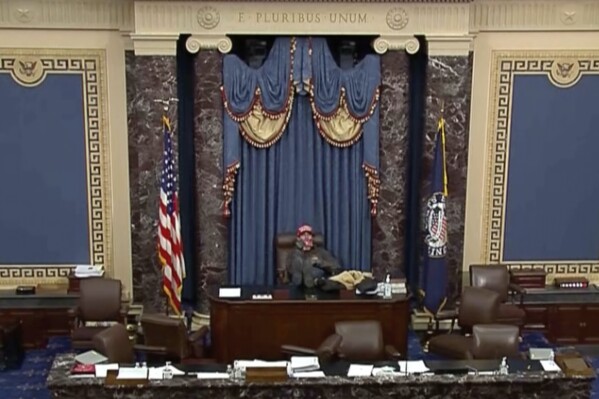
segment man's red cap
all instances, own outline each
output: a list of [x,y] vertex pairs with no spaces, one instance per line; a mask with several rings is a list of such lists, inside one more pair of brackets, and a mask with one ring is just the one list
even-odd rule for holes
[[313,234],[312,227],[309,225],[301,225],[297,230],[297,236],[299,236],[305,233],[308,233]]

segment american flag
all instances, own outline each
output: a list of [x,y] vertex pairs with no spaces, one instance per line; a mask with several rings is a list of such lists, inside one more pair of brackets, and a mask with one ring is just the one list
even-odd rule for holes
[[174,161],[170,122],[167,117],[163,117],[164,135],[164,141],[163,164],[161,176],[160,202],[159,211],[158,245],[159,259],[162,265],[163,289],[168,298],[171,307],[176,314],[181,314],[181,298],[182,282],[185,277],[185,270],[180,231],[180,220],[178,206],[178,198],[174,168]]

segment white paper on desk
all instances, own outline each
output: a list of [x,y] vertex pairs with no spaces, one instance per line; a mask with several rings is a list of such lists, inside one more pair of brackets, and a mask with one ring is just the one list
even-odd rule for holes
[[138,367],[140,368],[130,367],[124,368],[119,368],[119,372],[116,379],[148,379],[148,368]]
[[[153,380],[159,380],[163,379],[163,373],[166,366],[161,366],[163,367],[152,367],[148,369],[148,379]],[[172,366],[170,366],[171,372],[172,370],[172,375],[175,376],[185,375],[185,372],[176,368]]]
[[468,371],[468,375],[479,376],[486,376],[495,375],[496,373],[496,371],[484,371],[474,372],[470,371],[469,373]]
[[219,297],[222,298],[237,298],[241,297],[241,288],[239,287],[235,287],[231,288],[219,288]]
[[320,371],[310,371],[306,372],[294,372],[292,376],[295,378],[325,378],[325,376],[324,372]]
[[291,369],[295,371],[315,371],[320,369],[318,357],[312,356],[292,356],[290,360]]
[[197,378],[200,379],[229,379],[230,377],[228,373],[222,372],[198,372],[197,374]]
[[351,364],[349,368],[347,376],[350,377],[366,377],[371,376],[373,368],[373,365],[369,365]]
[[116,363],[112,363],[110,364],[96,364],[95,367],[95,377],[100,378],[106,378],[107,376],[107,371],[110,370],[118,370],[120,366]]
[[163,369],[162,367],[158,368],[154,367],[152,367],[148,369],[148,379],[151,380],[162,380],[163,378]]
[[428,367],[425,364],[423,360],[419,360],[411,361],[397,361],[401,372],[406,373],[424,373],[430,371]]
[[372,376],[395,376],[404,375],[400,372],[395,370],[393,367],[386,366],[384,367],[378,367],[373,368],[372,372]]
[[288,367],[288,361],[275,361],[253,360],[235,360],[234,363],[234,368],[239,369],[246,369],[249,367],[255,368],[278,367]]
[[542,366],[545,371],[553,372],[557,372],[562,371],[560,367],[552,360],[540,360],[540,362]]

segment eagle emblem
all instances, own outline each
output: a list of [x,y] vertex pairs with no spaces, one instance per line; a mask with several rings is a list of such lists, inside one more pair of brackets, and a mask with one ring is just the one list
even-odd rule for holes
[[447,228],[446,207],[445,196],[440,192],[436,192],[431,196],[427,202],[426,215],[425,219],[426,233],[425,241],[427,248],[428,256],[434,258],[440,258],[446,256],[447,246]]
[[561,63],[557,62],[557,68],[556,73],[557,75],[563,78],[567,78],[572,72],[573,71],[574,63]]
[[37,61],[23,61],[19,60],[19,73],[27,77],[31,77],[34,75],[36,66],[37,66]]

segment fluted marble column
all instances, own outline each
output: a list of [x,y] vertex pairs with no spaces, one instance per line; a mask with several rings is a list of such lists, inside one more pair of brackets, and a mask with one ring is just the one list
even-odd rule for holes
[[205,287],[212,285],[225,284],[227,280],[227,221],[223,215],[223,106],[219,88],[222,83],[222,54],[216,50],[200,50],[195,57],[194,65],[195,77],[194,100],[194,138],[196,169],[196,201],[197,205],[196,236],[196,251],[198,284],[197,289],[198,304],[201,311],[207,311],[208,305]]
[[[133,302],[143,304],[145,311],[165,311],[165,300],[161,293],[161,270],[157,257],[157,221],[159,201],[159,184],[163,145],[163,135],[161,122],[162,106],[155,104],[153,99],[177,97],[176,60],[174,56],[136,56],[131,50],[126,53],[126,75],[127,95],[129,168],[132,238]],[[176,125],[177,115],[176,104],[170,108],[171,121]]]
[[426,110],[426,126],[423,159],[423,173],[422,202],[424,211],[429,190],[429,177],[434,155],[434,140],[438,119],[441,113],[441,107],[444,101],[444,113],[446,121],[446,160],[448,179],[447,215],[448,221],[448,244],[449,296],[454,299],[460,293],[464,235],[465,207],[468,149],[471,89],[472,79],[472,54],[461,56],[430,56],[428,64],[426,94],[427,99]]
[[388,272],[404,272],[404,256],[406,192],[406,176],[408,140],[408,106],[409,74],[408,55],[405,50],[387,51],[381,57],[382,87],[380,101],[380,167],[381,187],[378,208],[378,214],[373,222],[372,263],[373,271],[376,276],[381,276]]

